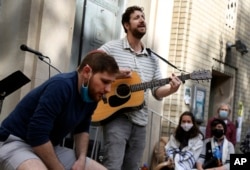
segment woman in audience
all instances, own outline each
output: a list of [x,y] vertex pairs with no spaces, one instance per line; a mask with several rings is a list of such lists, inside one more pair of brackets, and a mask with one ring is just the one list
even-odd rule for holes
[[167,162],[165,162],[165,167],[166,165],[169,169],[182,170],[189,170],[193,169],[198,158],[202,150],[203,144],[203,140],[204,138],[196,123],[194,115],[191,112],[187,111],[180,116],[179,123],[174,134],[170,136],[170,140],[169,141],[165,147],[167,158]]

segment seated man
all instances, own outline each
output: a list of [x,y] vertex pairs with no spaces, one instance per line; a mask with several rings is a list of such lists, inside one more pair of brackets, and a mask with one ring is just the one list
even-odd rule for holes
[[220,170],[229,170],[230,168],[230,154],[231,154],[235,153],[233,144],[229,141],[227,139],[225,135],[227,131],[227,127],[224,121],[220,119],[214,119],[211,123],[211,131],[212,137],[205,140],[204,143],[202,152],[199,157],[197,163],[197,169],[200,170],[205,170],[203,169],[210,170],[215,170],[213,169]]
[[[105,170],[107,169],[95,161],[87,157],[87,152],[89,137],[89,129],[91,118],[99,100],[107,93],[111,91],[111,84],[115,79],[119,72],[119,68],[116,62],[112,56],[108,55],[101,51],[93,51],[84,58],[77,70],[69,73],[58,74],[31,91],[20,101],[16,107],[2,123],[0,127],[0,170],[10,170],[14,169],[21,170],[70,170],[82,169],[87,170]],[[74,134],[75,144],[75,150],[58,146],[68,133]]]

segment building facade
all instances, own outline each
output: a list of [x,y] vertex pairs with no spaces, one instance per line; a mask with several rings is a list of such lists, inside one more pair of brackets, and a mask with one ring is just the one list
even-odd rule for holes
[[[20,46],[24,44],[40,52],[51,59],[51,65],[63,72],[71,71],[75,69],[82,58],[88,51],[96,48],[107,41],[125,36],[120,21],[122,13],[127,6],[136,5],[144,7],[147,25],[147,33],[143,40],[147,47],[166,59],[182,71],[182,72],[160,61],[163,75],[167,77],[173,72],[178,75],[185,74],[203,75],[204,80],[198,80],[187,79],[178,92],[166,98],[160,103],[149,97],[150,109],[153,110],[148,128],[147,146],[143,162],[149,162],[153,146],[161,135],[169,135],[169,129],[174,128],[179,119],[179,115],[186,110],[192,110],[198,118],[203,120],[204,126],[208,119],[215,114],[217,105],[223,102],[231,104],[233,111],[230,119],[238,125],[238,141],[244,136],[249,126],[250,105],[249,75],[248,65],[250,64],[247,48],[250,44],[248,38],[249,12],[250,2],[246,1],[234,0],[215,1],[211,0],[206,1],[202,0],[118,0],[73,0],[69,1],[63,0],[0,0],[0,81],[16,70],[20,70],[32,80],[32,81],[3,99],[1,110],[0,121],[4,119],[26,93],[46,80],[51,76],[58,74],[58,71],[39,59],[36,55],[20,50]],[[210,71],[213,78],[207,82],[204,70]],[[169,120],[174,123],[169,126]],[[166,118],[166,121],[162,121],[162,117]]]

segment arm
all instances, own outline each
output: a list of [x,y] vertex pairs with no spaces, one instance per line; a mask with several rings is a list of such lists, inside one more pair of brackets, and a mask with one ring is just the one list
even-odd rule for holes
[[171,135],[169,140],[167,144],[166,143],[165,148],[166,156],[167,160],[166,160],[168,163],[166,166],[170,168],[173,168],[174,164],[173,157],[174,159],[174,155],[175,153],[174,148],[176,148],[175,144],[175,140],[173,135]]
[[203,144],[202,150],[199,156],[197,161],[196,162],[196,166],[198,170],[203,170],[202,164],[203,165],[205,161],[206,151],[207,140],[205,140]]
[[118,73],[116,77],[117,79],[128,78],[132,76],[132,70],[129,68],[119,68],[120,71],[119,74]]
[[173,148],[179,148],[176,146],[172,146],[175,145],[176,141],[175,143],[174,137],[175,136],[171,135],[169,140],[165,147],[166,156],[171,159],[173,159],[174,154],[173,150],[175,149]]
[[77,159],[72,168],[72,170],[76,170],[79,169],[84,170],[85,168],[85,164],[88,147],[89,135],[87,132],[83,132],[83,133],[76,134],[74,138],[75,142],[75,147],[76,145],[75,151],[76,149],[76,155]]
[[197,170],[203,170],[202,165],[202,163],[201,162],[197,162],[196,165]]
[[179,153],[180,152],[179,148],[179,144],[176,140],[173,134],[170,137],[169,141],[165,147],[166,154],[168,163],[167,168],[168,166],[171,170],[174,167],[175,163],[174,158],[175,160],[175,155]]
[[171,80],[168,85],[164,86],[162,86],[156,89],[155,92],[155,97],[158,99],[160,99],[167,96],[172,94],[176,92],[179,88],[181,84],[181,80],[176,76],[173,74],[172,73]]
[[230,141],[228,144],[228,151],[226,160],[223,166],[219,167],[218,166],[218,170],[230,170],[230,154],[234,154],[235,152],[235,150],[233,145]]
[[30,121],[28,125],[27,136],[27,143],[30,144],[35,154],[37,154],[41,159],[44,163],[48,169],[55,170],[64,170],[63,166],[57,157],[56,153],[55,153],[53,144],[49,137],[49,135],[55,124],[53,123],[60,111],[68,96],[69,95],[62,95],[65,94],[61,91],[67,91],[68,87],[65,83],[52,82],[44,91],[40,98],[35,111],[31,118],[30,116]]
[[53,147],[50,141],[46,143],[35,147],[33,147],[34,152],[40,157],[48,169],[53,170],[64,170],[64,168],[60,161],[58,159],[55,152],[54,151]]
[[202,152],[204,144],[204,141],[201,139],[203,138],[202,135],[199,135],[197,138],[197,140],[193,141],[194,145],[192,147],[191,145],[190,151],[193,153],[194,157],[196,163],[199,157]]

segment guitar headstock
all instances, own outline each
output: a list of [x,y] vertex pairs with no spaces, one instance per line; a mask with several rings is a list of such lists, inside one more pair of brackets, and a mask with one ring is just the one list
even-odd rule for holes
[[208,80],[212,79],[212,75],[210,71],[208,70],[200,70],[198,71],[194,71],[191,73],[190,74],[190,79],[195,80]]

